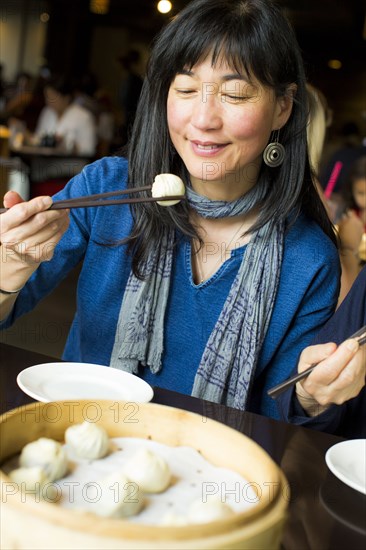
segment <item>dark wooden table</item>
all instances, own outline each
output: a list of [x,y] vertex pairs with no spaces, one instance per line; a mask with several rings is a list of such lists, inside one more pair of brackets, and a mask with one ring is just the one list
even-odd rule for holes
[[[289,516],[282,543],[282,548],[288,550],[325,550],[329,549],[366,550],[366,496],[346,486],[331,474],[326,465],[324,457],[328,448],[342,440],[337,437],[286,424],[250,413],[245,413],[226,407],[155,387],[154,402],[191,411],[219,421],[238,430],[251,438],[264,448],[283,470],[289,482],[291,493],[289,508]],[[0,413],[33,401],[17,387],[16,377],[19,372],[28,366],[57,360],[49,357],[0,343]]]

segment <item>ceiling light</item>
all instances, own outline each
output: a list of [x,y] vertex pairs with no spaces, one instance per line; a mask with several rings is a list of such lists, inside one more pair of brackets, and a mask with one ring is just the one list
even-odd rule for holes
[[49,21],[50,17],[48,13],[46,12],[42,12],[44,13],[41,13],[40,17],[40,21],[43,23],[47,23]]
[[109,8],[110,0],[90,0],[90,10],[92,13],[99,14],[107,14],[109,10]]
[[157,5],[157,8],[159,12],[164,14],[169,12],[172,8],[172,3],[168,0],[160,0]]
[[332,69],[340,69],[342,66],[342,62],[340,60],[336,59],[330,59],[328,62],[328,67]]

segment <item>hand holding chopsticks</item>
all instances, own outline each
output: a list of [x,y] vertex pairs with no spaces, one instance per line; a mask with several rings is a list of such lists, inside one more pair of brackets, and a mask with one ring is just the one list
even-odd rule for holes
[[[293,376],[281,383],[275,386],[268,391],[268,395],[273,398],[275,398],[283,392],[294,385],[299,381],[303,379],[311,373],[316,367],[319,363],[314,363],[302,372],[297,374]],[[354,334],[347,339],[355,339],[358,341],[359,347],[366,343],[366,324]]]
[[[143,191],[151,191],[153,187],[149,186],[109,192],[86,196],[82,196],[53,202],[49,209],[52,210],[90,207],[105,206],[140,203],[147,202],[178,202],[184,198],[184,194],[171,195],[167,196],[154,196],[126,197],[126,195],[134,194]],[[0,209],[0,214],[6,212],[7,208]]]

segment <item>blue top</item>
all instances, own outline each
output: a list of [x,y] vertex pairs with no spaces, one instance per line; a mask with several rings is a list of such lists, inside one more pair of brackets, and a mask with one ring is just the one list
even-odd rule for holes
[[[38,301],[52,290],[76,264],[83,260],[77,291],[77,309],[62,358],[69,361],[88,362],[109,365],[123,293],[130,270],[131,260],[126,251],[126,245],[112,245],[128,235],[132,226],[131,214],[127,204],[100,208],[72,209],[69,229],[59,244],[51,261],[42,263],[21,292],[10,316],[5,325],[9,325],[15,318],[33,308]],[[339,287],[339,264],[337,250],[315,222],[301,216],[291,227],[285,237],[283,262],[277,297],[268,331],[260,355],[248,409],[275,418],[279,416],[276,403],[267,396],[266,390],[286,378],[297,362],[298,355],[332,314],[336,305]],[[140,373],[149,383],[187,394],[191,393],[194,377],[208,337],[218,317],[245,252],[245,246],[233,251],[231,256],[207,282],[197,285],[193,282],[190,258],[190,242],[182,236],[175,251],[170,292],[166,311],[163,364],[162,371],[155,376],[145,369]],[[55,197],[61,199],[124,188],[127,177],[127,161],[119,157],[108,157],[89,165]]]
[[[293,389],[278,397],[282,418],[295,424],[343,436],[349,438],[366,438],[366,387],[364,386],[357,397],[351,399],[342,405],[333,405],[321,414],[315,417],[308,417],[297,400]],[[366,265],[357,278],[349,292],[334,315],[326,324],[316,337],[313,343],[316,344],[332,342],[339,344],[366,324]]]

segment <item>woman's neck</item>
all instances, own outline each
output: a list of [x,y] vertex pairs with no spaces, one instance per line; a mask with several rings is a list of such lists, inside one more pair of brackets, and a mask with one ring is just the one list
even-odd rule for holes
[[191,220],[195,227],[202,242],[193,239],[192,246],[192,257],[191,262],[193,277],[196,284],[200,284],[209,279],[231,255],[232,251],[247,244],[251,237],[250,228],[256,220],[258,213],[252,212],[248,214],[230,217],[209,219],[200,217],[196,213],[192,213]]
[[247,168],[245,178],[243,173],[239,180],[238,173],[233,174],[229,174],[224,173],[222,179],[201,179],[191,176],[190,179],[192,187],[195,192],[212,200],[231,202],[238,199],[244,195],[257,184],[259,171],[259,167],[254,162],[251,169]]
[[191,222],[195,227],[199,236],[204,244],[226,245],[229,251],[250,241],[250,233],[243,236],[243,234],[248,232],[258,218],[258,211],[253,211],[249,213],[236,216],[221,218],[203,218],[194,212],[191,216]]

